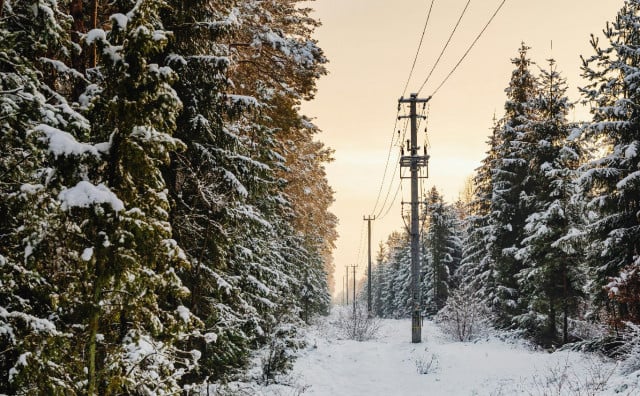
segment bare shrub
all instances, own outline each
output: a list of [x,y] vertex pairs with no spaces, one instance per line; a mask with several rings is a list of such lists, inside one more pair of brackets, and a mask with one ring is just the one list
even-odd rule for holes
[[343,338],[359,341],[365,341],[376,338],[380,329],[381,323],[380,319],[376,317],[369,317],[368,312],[358,304],[356,304],[355,314],[353,309],[342,309],[339,313],[335,325],[339,332],[339,336]]
[[639,370],[640,370],[640,326],[626,321],[622,339],[622,346],[616,351],[620,353],[622,362],[621,369],[622,374],[630,374]]
[[439,367],[439,360],[436,354],[431,353],[430,356],[426,355],[415,359],[415,364],[418,374],[424,375],[435,372]]
[[607,329],[605,325],[594,321],[583,320],[568,318],[569,331],[570,339],[579,340],[592,340],[605,337],[607,334]]
[[543,373],[533,377],[527,391],[532,396],[544,395],[553,396],[595,396],[607,389],[607,384],[614,373],[617,366],[613,365],[607,368],[604,361],[599,356],[589,356],[588,364],[584,371],[577,372],[574,367],[574,363],[568,358],[563,362],[549,368]]
[[473,340],[488,334],[491,328],[491,313],[488,307],[484,305],[480,299],[476,297],[470,289],[459,289],[454,291],[449,297],[445,306],[436,316],[436,323],[440,326],[444,333],[450,336],[456,340],[464,342]]

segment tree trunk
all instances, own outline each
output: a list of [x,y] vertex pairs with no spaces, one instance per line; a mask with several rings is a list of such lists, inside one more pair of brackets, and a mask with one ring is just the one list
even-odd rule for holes
[[[91,23],[92,29],[96,29],[97,27],[99,0],[93,0],[92,6],[92,10]],[[91,50],[90,67],[95,68],[97,64],[97,49],[95,41],[91,46]]]
[[568,343],[568,296],[567,275],[567,270],[566,265],[563,265],[563,345]]
[[70,13],[73,19],[73,31],[74,29],[73,35],[74,41],[79,42],[79,33],[84,33],[86,30],[84,24],[84,19],[83,0],[74,0],[71,4],[71,8]]
[[97,395],[97,366],[96,362],[97,340],[97,335],[99,331],[100,307],[100,302],[102,294],[102,282],[103,274],[102,265],[98,262],[96,262],[95,276],[91,310],[88,322],[89,328],[88,353],[88,380],[87,395],[92,396]]
[[97,386],[96,363],[96,347],[99,319],[99,308],[93,306],[93,311],[89,320],[89,340],[88,363],[88,382],[87,395],[92,396],[97,395]]
[[[72,0],[70,7],[70,14],[73,19],[73,24],[71,34],[72,41],[75,43],[80,44],[81,33],[82,34],[86,32],[84,21],[84,17],[83,0]],[[84,54],[73,51],[71,55],[71,61],[73,68],[83,75],[86,68],[86,60]],[[73,89],[73,96],[76,98],[80,96],[84,90],[84,83],[75,83]]]

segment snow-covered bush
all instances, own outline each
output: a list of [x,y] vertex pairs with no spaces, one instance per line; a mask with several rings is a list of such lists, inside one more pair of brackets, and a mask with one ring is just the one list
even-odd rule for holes
[[335,325],[338,330],[340,337],[360,341],[365,341],[376,338],[380,328],[381,323],[379,318],[369,316],[367,310],[357,304],[356,305],[355,314],[353,309],[341,309],[338,313],[337,319]]
[[291,370],[296,356],[295,352],[305,344],[297,329],[293,324],[282,324],[277,326],[268,344],[264,349],[261,360],[262,376],[262,381],[267,385],[271,383],[278,383],[278,376],[286,373]]
[[483,336],[487,334],[491,328],[491,313],[489,308],[469,289],[458,289],[451,293],[444,308],[436,315],[436,322],[441,328],[444,333],[459,341],[466,342]]
[[620,369],[623,374],[630,374],[640,370],[640,326],[629,322],[625,322],[626,327],[623,336],[624,343],[619,349],[622,359],[622,363]]
[[593,321],[568,318],[569,329],[568,329],[570,338],[580,340],[591,340],[604,338],[608,333],[608,329],[604,324]]

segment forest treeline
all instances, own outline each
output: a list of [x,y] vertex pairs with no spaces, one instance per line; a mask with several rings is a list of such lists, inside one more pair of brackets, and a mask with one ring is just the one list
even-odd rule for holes
[[[590,107],[591,120],[587,122],[570,122],[574,104],[567,96],[567,86],[553,59],[537,66],[530,60],[527,46],[523,43],[513,61],[514,69],[507,87],[503,117],[494,123],[488,142],[489,150],[458,202],[449,205],[435,188],[425,195],[423,211],[421,288],[424,314],[433,315],[446,306],[448,297],[455,292],[491,308],[493,326],[504,329],[515,329],[544,347],[557,347],[571,342],[588,341],[593,348],[609,349],[624,341],[625,330],[636,329],[640,319],[640,100],[640,0],[627,0],[615,19],[604,28],[604,41],[592,36],[593,56],[583,57],[582,75],[587,84],[580,89],[583,103]],[[407,232],[393,234],[380,247],[372,280],[373,308],[378,315],[385,317],[406,317],[410,315],[410,253]]]
[[311,10],[296,0],[0,0],[0,393],[26,395],[161,395],[206,392],[207,384],[223,381],[246,365],[256,348],[270,347],[269,373],[285,369],[299,340],[296,329],[308,319],[329,309],[333,269],[331,253],[336,237],[337,218],[327,210],[334,198],[323,165],[332,159],[332,151],[317,140],[318,128],[300,112],[300,104],[314,96],[316,80],[326,73],[326,58],[312,36],[319,23],[310,16]]

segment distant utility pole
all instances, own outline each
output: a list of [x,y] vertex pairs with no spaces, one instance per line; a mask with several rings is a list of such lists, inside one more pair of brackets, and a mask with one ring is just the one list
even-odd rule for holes
[[346,294],[345,292],[346,298],[346,304],[348,307],[349,303],[349,294],[348,286],[349,278],[349,274],[348,270],[349,266],[345,266],[346,278],[345,286],[346,290]]
[[408,156],[402,156],[400,162],[401,167],[406,167],[410,168],[411,190],[411,223],[410,227],[411,245],[411,277],[412,299],[412,343],[421,343],[421,300],[419,280],[420,276],[419,231],[419,210],[418,189],[419,169],[428,167],[428,161],[429,157],[426,152],[426,147],[424,148],[423,155],[418,155],[417,134],[417,103],[426,103],[432,98],[421,99],[417,98],[417,94],[411,94],[409,99],[399,98],[399,104],[409,103],[410,107],[410,116],[400,116],[399,119],[404,118],[410,118],[411,128],[410,152]]
[[364,217],[363,215],[363,220],[368,222],[368,285],[367,302],[367,306],[368,316],[371,317],[372,315],[372,271],[371,248],[371,222],[375,220],[375,216],[371,217],[372,216]]
[[356,313],[356,280],[355,271],[357,266],[355,265],[351,266],[350,267],[352,268],[353,272],[352,276],[353,280],[353,307],[354,319],[355,321]]

